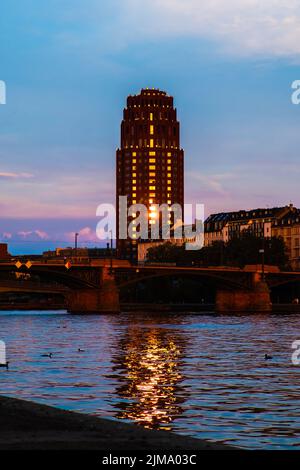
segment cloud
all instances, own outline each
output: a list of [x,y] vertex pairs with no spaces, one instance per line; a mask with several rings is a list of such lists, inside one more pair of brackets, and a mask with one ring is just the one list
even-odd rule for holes
[[34,175],[30,173],[23,173],[5,172],[0,172],[0,179],[25,179],[32,178]]
[[12,233],[8,232],[4,232],[0,235],[0,239],[5,240],[10,240],[12,237]]
[[[81,169],[80,164],[76,163],[79,166],[74,167],[74,172],[70,171],[62,171],[58,175],[57,168],[54,163],[52,169],[44,168],[39,169],[39,176],[31,180],[16,179],[20,187],[16,190],[15,185],[9,183],[15,179],[11,178],[3,178],[0,194],[0,207],[1,217],[42,218],[56,218],[89,217],[95,217],[95,212],[97,207],[100,203],[114,201],[114,177],[113,170],[106,171],[99,166],[92,170],[88,169]],[[79,162],[85,157],[77,153],[74,158]],[[27,182],[34,183],[34,187],[30,184]],[[4,183],[7,185],[4,191]],[[48,155],[53,155],[50,151]]]
[[[84,227],[77,232],[78,234],[78,241],[79,243],[98,242],[99,240],[97,239],[96,230],[89,227]],[[75,232],[69,232],[65,234],[66,239],[69,241],[73,242],[75,238]]]
[[127,13],[117,22],[118,29],[123,21],[122,28],[117,32],[117,36],[123,35],[125,40],[135,41],[138,34],[139,40],[144,36],[154,38],[173,35],[195,36],[209,39],[218,43],[221,50],[244,56],[253,55],[291,57],[300,55],[300,15],[299,0],[212,0],[206,1],[190,0],[138,0],[124,0],[123,5]]
[[49,236],[45,231],[39,230],[35,230],[33,231],[19,231],[16,235],[16,239],[26,239],[35,240],[49,240],[50,237]]
[[[282,57],[297,58],[300,54],[300,15],[299,0],[152,0],[111,0],[105,3],[99,0],[73,1],[72,11],[60,0],[60,16],[64,25],[54,36],[57,45],[64,48],[76,50],[88,57],[90,61],[100,63],[102,58],[106,64],[112,65],[110,54],[144,41],[159,41],[164,38],[185,36],[201,38],[212,41],[220,51],[241,56],[257,55],[265,57]],[[53,9],[55,17],[57,13]]]
[[[200,184],[199,191],[200,193],[204,191],[212,192],[219,195],[224,196],[229,194],[229,192],[226,188],[232,180],[237,178],[238,176],[237,174],[229,173],[215,174],[209,175],[211,174],[201,174],[194,172],[188,173],[187,171],[186,176],[188,179]],[[192,185],[195,183],[191,183]]]

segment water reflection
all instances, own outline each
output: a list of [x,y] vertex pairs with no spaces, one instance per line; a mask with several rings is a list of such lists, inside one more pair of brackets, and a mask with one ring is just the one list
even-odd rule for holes
[[115,414],[119,418],[133,420],[145,427],[152,428],[170,429],[170,423],[178,416],[182,414],[182,404],[185,400],[181,384],[182,379],[181,366],[184,353],[184,336],[167,329],[150,328],[146,330],[141,328],[129,327],[124,336],[119,340],[117,349],[119,353],[113,359],[113,369],[120,384],[116,389],[116,393],[122,399],[113,406],[119,411]]

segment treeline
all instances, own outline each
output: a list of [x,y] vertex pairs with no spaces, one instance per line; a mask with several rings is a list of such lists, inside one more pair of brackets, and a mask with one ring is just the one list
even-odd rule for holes
[[[149,249],[147,259],[151,262],[173,262],[179,264],[192,264],[202,266],[230,266],[243,267],[248,264],[261,264],[263,256],[266,264],[276,266],[287,269],[289,268],[289,261],[283,239],[275,237],[263,239],[259,238],[245,232],[238,237],[235,237],[226,243],[220,241],[199,250],[187,251],[184,246],[178,246],[168,242]],[[264,249],[264,255],[260,251]]]

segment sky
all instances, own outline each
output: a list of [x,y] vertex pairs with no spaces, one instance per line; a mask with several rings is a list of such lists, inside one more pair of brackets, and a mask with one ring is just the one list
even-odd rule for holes
[[196,0],[58,0],[11,0],[1,3],[0,26],[0,80],[5,81],[7,90],[6,105],[0,105],[0,241],[7,241],[12,253],[32,253],[73,243],[75,232],[79,232],[79,245],[100,246],[95,231],[97,222],[96,209],[100,203],[113,203],[115,198],[115,151],[120,141],[120,124],[127,95],[137,93],[144,87],[159,88],[174,96],[181,127],[181,144],[185,151],[185,202],[190,203],[204,203],[206,216],[214,212],[286,205],[291,202],[300,207],[299,181],[300,107],[291,103],[292,82],[300,78],[300,0],[211,0],[207,3]]

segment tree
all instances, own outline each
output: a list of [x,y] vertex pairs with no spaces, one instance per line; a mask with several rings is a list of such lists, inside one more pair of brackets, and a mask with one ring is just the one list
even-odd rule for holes
[[282,268],[288,266],[288,257],[286,254],[286,248],[283,239],[275,237],[267,238],[263,239],[255,236],[247,232],[245,232],[233,238],[225,245],[225,256],[227,265],[244,267],[247,264],[260,264],[262,261],[262,255],[259,250],[264,249],[265,264],[277,266]]
[[221,241],[215,242],[211,245],[195,251],[187,251],[184,246],[173,245],[170,241],[148,249],[148,260],[155,262],[175,262],[179,264],[183,264],[209,266],[220,266],[225,265],[243,267],[248,264],[260,264],[262,261],[262,256],[259,251],[264,247],[265,253],[265,263],[283,268],[289,268],[288,257],[286,253],[286,248],[283,239],[274,237],[262,239],[248,232],[244,232],[225,243]]
[[184,247],[173,244],[170,242],[166,242],[154,247],[149,248],[147,254],[147,260],[154,262],[177,262],[181,260],[184,253]]

